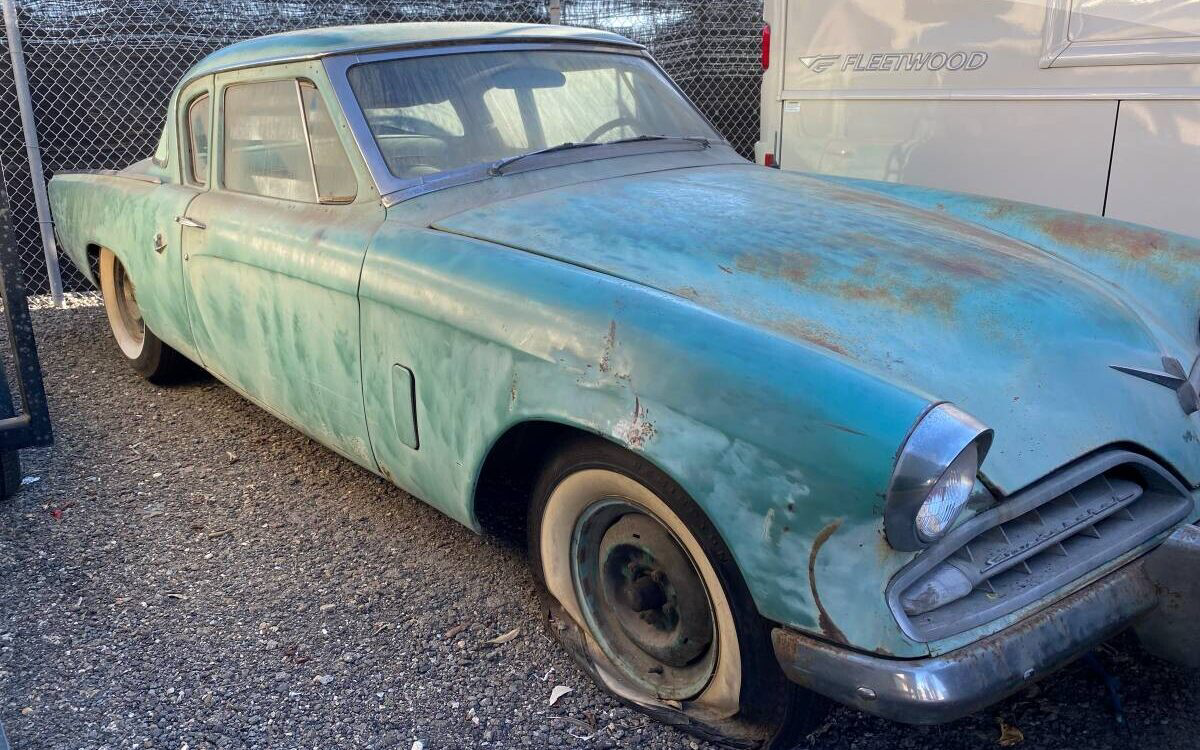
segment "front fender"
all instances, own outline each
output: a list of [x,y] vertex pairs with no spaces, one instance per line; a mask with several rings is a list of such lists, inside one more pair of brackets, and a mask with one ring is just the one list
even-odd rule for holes
[[1009,200],[891,183],[824,176],[820,178],[870,191],[1016,239],[1075,266],[1121,292],[1122,298],[1135,303],[1144,320],[1159,334],[1166,335],[1187,352],[1196,349],[1197,325],[1200,320],[1200,239],[1122,221]]
[[[369,250],[361,287],[365,397],[376,457],[395,481],[463,523],[474,525],[474,481],[493,444],[511,425],[542,419],[573,425],[622,443],[669,473],[707,514],[733,554],[761,613],[767,618],[863,649],[903,655],[926,654],[924,647],[906,639],[887,612],[884,593],[888,579],[911,558],[889,548],[882,534],[882,500],[898,445],[931,399],[867,372],[842,355],[713,314],[684,299],[550,259],[472,239],[386,222]],[[372,385],[396,363],[413,370],[420,449],[397,445],[385,435],[397,400],[391,389]]]

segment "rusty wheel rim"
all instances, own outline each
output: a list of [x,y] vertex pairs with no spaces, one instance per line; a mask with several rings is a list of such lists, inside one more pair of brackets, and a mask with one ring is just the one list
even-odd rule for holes
[[123,354],[130,359],[136,359],[141,355],[145,340],[145,324],[137,301],[136,288],[119,259],[105,248],[102,259],[102,288],[111,328],[114,336]]
[[589,506],[579,518],[572,543],[573,576],[580,607],[595,640],[624,679],[660,699],[685,700],[702,692],[711,678],[716,664],[716,629],[712,605],[703,580],[692,559],[668,526],[646,509],[621,497],[606,497]]

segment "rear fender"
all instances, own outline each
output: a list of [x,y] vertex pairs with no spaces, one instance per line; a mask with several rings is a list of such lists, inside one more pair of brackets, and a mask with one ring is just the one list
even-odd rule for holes
[[98,287],[100,281],[92,277],[87,249],[92,246],[109,248],[118,258],[134,283],[142,316],[151,330],[161,339],[186,356],[196,359],[182,288],[183,274],[180,227],[174,218],[183,214],[197,191],[182,186],[102,173],[76,173],[55,176],[49,183],[49,196],[59,242],[74,264]]

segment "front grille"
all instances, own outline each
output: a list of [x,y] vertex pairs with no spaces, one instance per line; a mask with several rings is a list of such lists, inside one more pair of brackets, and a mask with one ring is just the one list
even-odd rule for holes
[[917,640],[930,641],[958,634],[1039,601],[1150,540],[1183,520],[1192,508],[1192,497],[1169,473],[1150,460],[1133,453],[1113,451],[1071,466],[960,525],[897,575],[889,589],[890,604],[904,630]]

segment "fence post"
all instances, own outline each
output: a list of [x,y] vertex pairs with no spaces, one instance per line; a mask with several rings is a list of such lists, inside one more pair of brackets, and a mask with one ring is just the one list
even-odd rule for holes
[[0,0],[2,7],[22,125],[30,167],[32,185],[48,278],[54,305],[61,308],[63,302],[63,293],[61,273],[48,202],[46,187],[22,46],[14,0]]
[[561,0],[549,0],[549,20],[551,24],[561,24],[561,15],[562,11],[561,4]]

